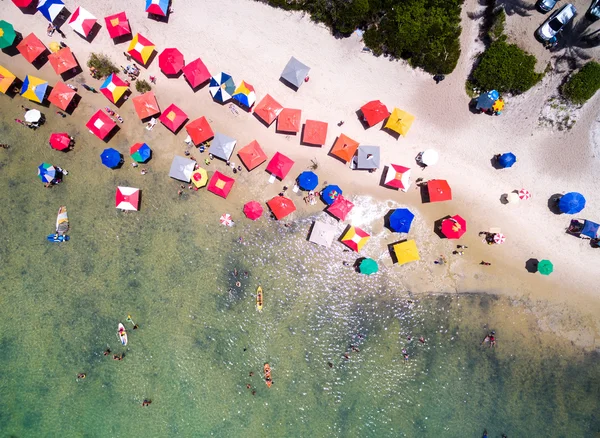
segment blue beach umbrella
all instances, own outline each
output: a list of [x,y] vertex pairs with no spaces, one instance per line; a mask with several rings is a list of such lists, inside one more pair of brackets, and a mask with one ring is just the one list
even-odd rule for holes
[[328,185],[321,193],[322,200],[328,205],[334,204],[333,203],[337,197],[343,193],[340,187],[336,185]]
[[38,4],[37,8],[40,12],[48,21],[53,22],[63,9],[64,8],[64,4],[62,0],[40,0]]
[[103,164],[110,168],[115,168],[121,163],[122,159],[121,153],[112,148],[107,148],[102,152],[100,156]]
[[47,163],[42,163],[38,168],[38,176],[43,183],[50,183],[55,179],[56,175],[56,171],[55,167]]
[[310,171],[304,171],[299,175],[298,180],[298,185],[304,190],[313,190],[317,187],[318,183],[318,176],[314,172]]
[[495,89],[485,94],[480,95],[477,100],[477,104],[475,108],[485,110],[491,109],[494,104],[499,98],[499,94]]
[[231,76],[223,72],[210,78],[209,90],[214,100],[223,103],[231,99],[236,89],[235,84]]
[[586,202],[585,198],[580,193],[576,192],[569,192],[561,197],[559,201],[558,206],[561,212],[567,214],[573,214],[581,212],[585,206]]
[[592,239],[594,239],[598,237],[598,232],[600,228],[600,225],[596,223],[587,220],[584,221],[584,226],[580,234],[584,235],[591,238]]
[[166,16],[168,11],[169,0],[146,0],[146,7],[145,11],[149,13],[157,15]]
[[389,218],[389,226],[393,231],[401,233],[408,233],[411,227],[412,222],[414,218],[414,214],[409,210],[405,208],[398,208],[393,211]]
[[513,166],[513,165],[516,161],[516,157],[513,153],[509,152],[510,153],[505,153],[501,155],[498,159],[498,164],[503,168],[508,168]]

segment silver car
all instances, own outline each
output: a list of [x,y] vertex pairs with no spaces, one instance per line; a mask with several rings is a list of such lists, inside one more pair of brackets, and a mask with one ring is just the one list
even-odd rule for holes
[[573,18],[577,12],[573,4],[567,4],[560,9],[554,12],[536,31],[536,36],[543,41],[552,43],[556,41],[556,36]]

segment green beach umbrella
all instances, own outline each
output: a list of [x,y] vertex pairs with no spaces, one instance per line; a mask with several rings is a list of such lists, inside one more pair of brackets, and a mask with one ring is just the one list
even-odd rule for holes
[[378,265],[376,261],[370,258],[365,258],[360,262],[359,267],[359,272],[363,274],[370,275],[375,273],[378,272]]
[[541,260],[538,264],[538,272],[543,275],[548,275],[553,272],[553,264],[548,260]]
[[3,20],[0,20],[0,50],[11,46],[15,40],[16,36],[13,25]]

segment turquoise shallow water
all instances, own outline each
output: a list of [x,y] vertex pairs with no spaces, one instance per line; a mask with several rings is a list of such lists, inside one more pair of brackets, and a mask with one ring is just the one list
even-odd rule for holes
[[[0,273],[0,429],[2,436],[249,436],[334,436],[479,437],[486,427],[492,436],[589,437],[600,431],[600,368],[597,355],[586,354],[537,331],[532,316],[509,299],[479,294],[415,297],[401,288],[395,274],[385,270],[372,277],[357,276],[340,262],[354,259],[337,245],[328,250],[305,241],[311,219],[298,217],[289,229],[267,219],[252,224],[240,219],[233,229],[217,224],[225,203],[205,192],[175,196],[177,184],[158,171],[142,177],[127,167],[113,172],[100,166],[96,145],[81,146],[66,155],[47,149],[48,126],[34,132],[4,121],[0,127],[11,149],[0,150],[1,256]],[[142,212],[122,214],[113,209],[115,185],[142,186]],[[64,183],[47,191],[35,178],[35,168],[45,159],[71,171]],[[68,205],[72,240],[63,245],[47,243],[59,205]],[[115,328],[130,313],[141,328],[129,331],[129,346],[119,347]],[[499,347],[493,350],[478,346],[489,325],[498,331]],[[261,378],[263,362],[272,364],[274,385],[268,390]],[[254,291],[259,284],[265,289],[265,310],[256,313]],[[121,363],[101,355],[107,346],[126,357]],[[140,407],[145,397],[154,400],[150,407]],[[75,381],[78,372],[88,373],[85,381]],[[404,347],[411,357],[405,364],[401,354]],[[78,139],[87,134],[71,130]]]

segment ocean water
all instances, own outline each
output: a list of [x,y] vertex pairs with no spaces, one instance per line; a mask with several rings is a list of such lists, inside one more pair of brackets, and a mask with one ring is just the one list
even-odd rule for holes
[[[124,437],[150,436],[287,437],[479,437],[486,428],[490,437],[593,437],[600,431],[600,367],[597,355],[583,352],[536,329],[535,316],[515,300],[479,293],[414,296],[402,281],[401,270],[384,268],[375,277],[359,276],[341,262],[356,260],[337,243],[327,250],[305,241],[312,219],[297,213],[289,228],[266,218],[252,223],[242,219],[238,204],[232,229],[219,225],[218,217],[236,201],[223,201],[204,191],[176,196],[177,184],[149,163],[150,174],[143,176],[127,166],[111,172],[100,164],[98,148],[79,140],[75,150],[65,154],[48,149],[47,138],[54,127],[31,131],[12,122],[13,103],[1,110],[0,131],[10,150],[0,150],[0,225],[0,435],[19,437],[55,436]],[[123,214],[114,210],[115,185],[142,187],[142,211]],[[58,206],[68,205],[72,241],[62,244],[47,243],[45,236],[53,231]],[[44,160],[70,171],[62,184],[46,190],[36,177],[36,167]],[[492,349],[479,345],[488,330],[496,329],[499,347]],[[116,332],[119,321],[125,324],[130,335],[127,347],[120,347]],[[261,376],[264,362],[271,363],[274,385],[268,389]],[[264,290],[264,312],[255,310],[255,289],[260,284]],[[101,353],[107,348],[126,357],[117,362]],[[68,131],[81,140],[88,135],[74,126]],[[140,327],[136,331],[125,320],[129,313]],[[140,406],[144,398],[153,400],[149,407]],[[77,382],[78,372],[88,376]]]

